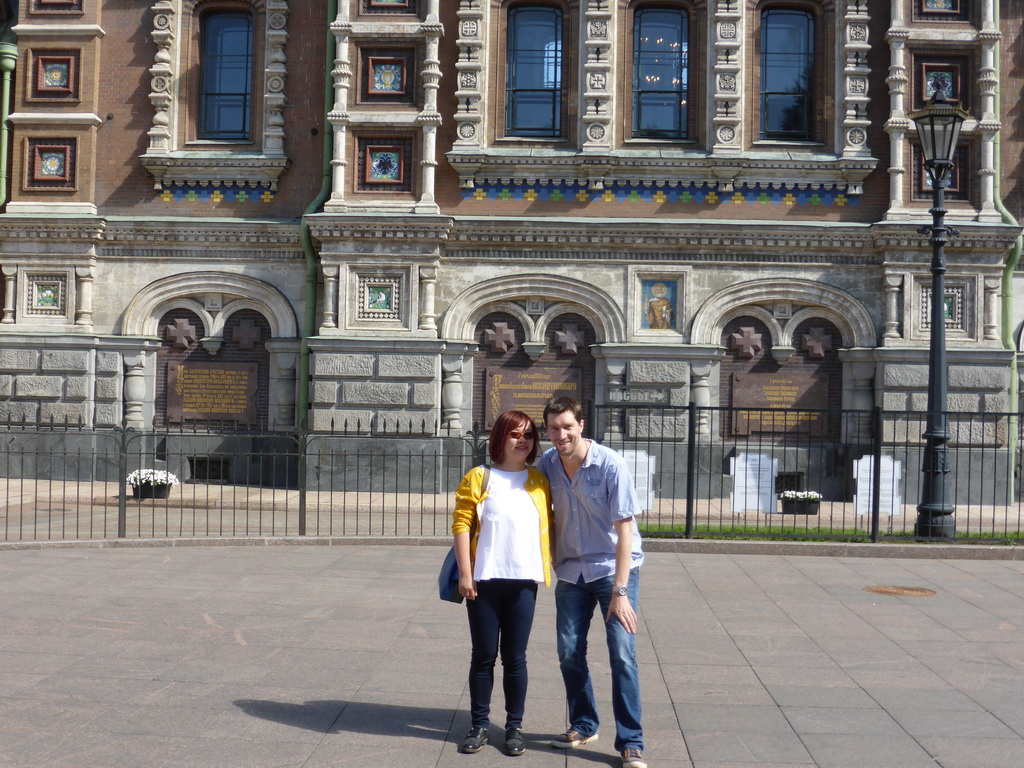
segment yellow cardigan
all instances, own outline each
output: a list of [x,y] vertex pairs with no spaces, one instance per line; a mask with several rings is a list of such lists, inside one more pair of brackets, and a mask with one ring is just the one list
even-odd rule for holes
[[[453,535],[474,530],[470,545],[471,562],[475,562],[476,547],[479,534],[479,506],[487,495],[487,491],[482,488],[483,483],[484,467],[478,466],[470,470],[464,477],[456,491],[456,501],[451,528]],[[529,466],[527,479],[524,485],[539,513],[541,551],[544,568],[545,585],[550,587],[552,564],[552,544],[551,539],[554,530],[553,513],[550,498],[550,488],[547,478],[539,471]]]

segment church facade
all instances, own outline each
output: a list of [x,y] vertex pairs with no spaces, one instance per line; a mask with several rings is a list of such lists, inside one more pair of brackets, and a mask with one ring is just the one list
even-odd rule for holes
[[959,230],[947,249],[946,307],[951,411],[1000,413],[1018,410],[1016,360],[1024,307],[1016,265],[1021,212],[1019,114],[999,95],[1019,93],[1019,5],[966,0],[711,0],[322,0],[156,0],[149,6],[86,0],[22,0],[10,13],[0,55],[6,98],[8,195],[0,223],[0,420],[146,429],[223,420],[276,431],[459,433],[511,406],[535,411],[549,392],[569,393],[596,405],[769,407],[923,411],[926,400],[931,247],[918,228],[929,221],[931,194],[909,113],[940,89],[969,108],[947,199],[948,221]]

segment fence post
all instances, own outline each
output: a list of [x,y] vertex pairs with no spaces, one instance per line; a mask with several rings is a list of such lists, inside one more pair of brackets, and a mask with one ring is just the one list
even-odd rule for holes
[[691,401],[688,405],[687,442],[687,457],[686,464],[687,468],[686,491],[686,519],[684,537],[688,539],[693,537],[695,511],[696,465],[696,419],[697,407],[695,402]]
[[298,514],[298,536],[307,536],[307,461],[308,435],[306,429],[300,428],[297,434],[298,464],[298,488],[299,496],[298,501],[299,505]]
[[883,424],[881,407],[877,405],[873,408],[872,417],[872,462],[873,466],[871,494],[871,541],[877,544],[880,540],[880,511],[881,489],[882,428]]
[[127,534],[127,508],[126,504],[127,480],[127,465],[128,433],[130,428],[117,427],[119,448],[118,463],[119,481],[117,538],[125,538]]

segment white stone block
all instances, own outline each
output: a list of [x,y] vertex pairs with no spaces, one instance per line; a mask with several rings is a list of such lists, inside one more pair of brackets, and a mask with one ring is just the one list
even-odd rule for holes
[[341,404],[348,405],[389,406],[407,406],[409,401],[409,385],[402,383],[368,382],[347,382],[343,385]]
[[42,354],[41,367],[43,371],[87,372],[89,367],[89,353],[85,351],[73,350],[44,350]]

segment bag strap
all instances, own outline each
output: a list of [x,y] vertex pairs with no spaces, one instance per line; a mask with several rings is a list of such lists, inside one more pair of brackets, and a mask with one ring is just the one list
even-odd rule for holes
[[[488,490],[491,469],[489,465],[483,464],[483,470],[484,470],[481,490],[482,494]],[[475,530],[477,526],[477,517],[476,510],[474,510],[474,514],[470,530],[470,538],[472,539],[475,534]]]

